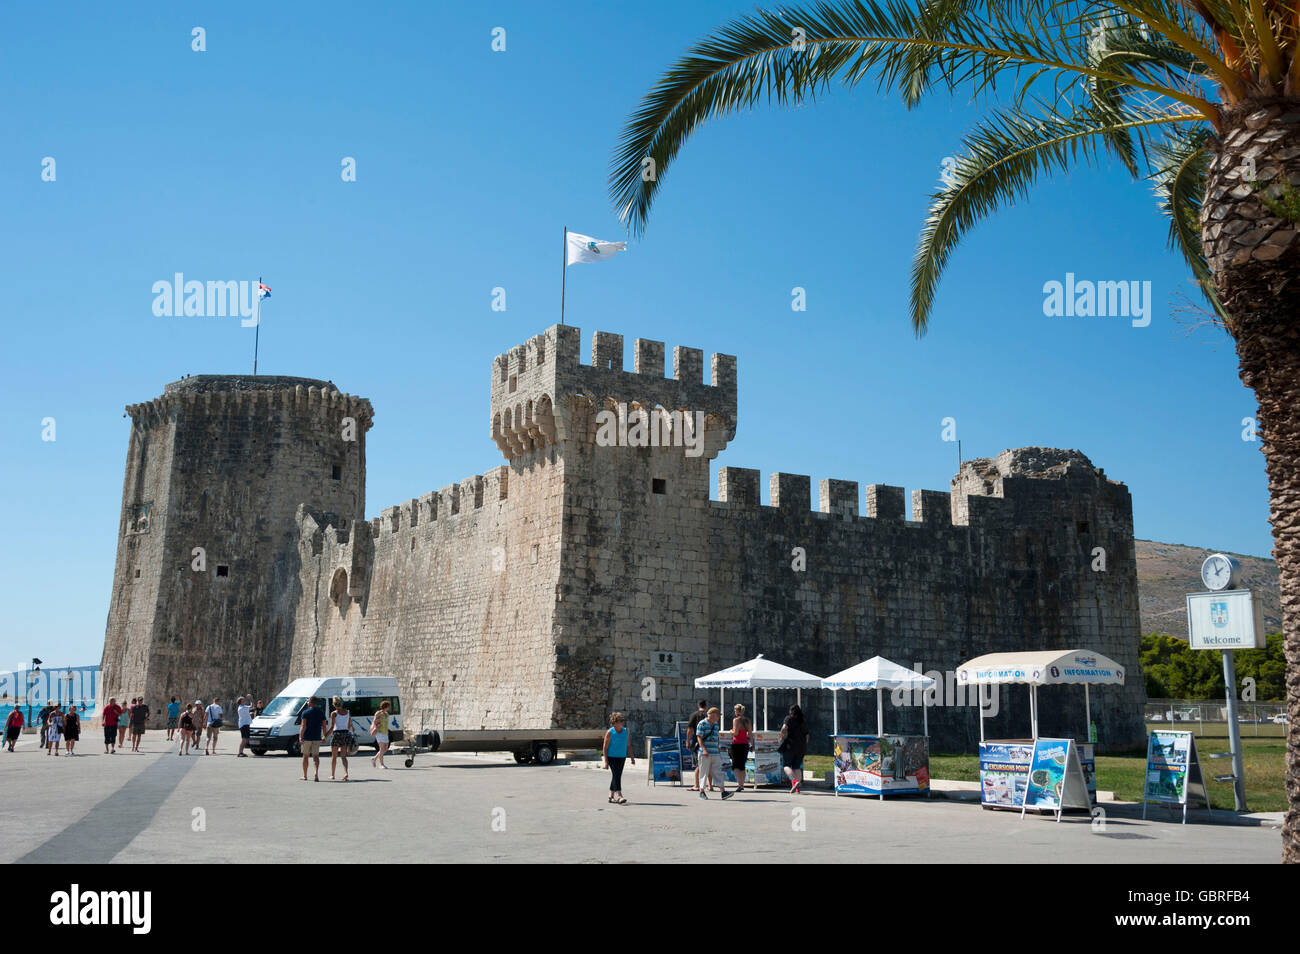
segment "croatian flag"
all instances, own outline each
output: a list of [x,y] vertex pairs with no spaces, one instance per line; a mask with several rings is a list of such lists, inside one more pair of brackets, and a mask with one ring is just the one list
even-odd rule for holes
[[271,297],[271,288],[258,281],[258,301]]

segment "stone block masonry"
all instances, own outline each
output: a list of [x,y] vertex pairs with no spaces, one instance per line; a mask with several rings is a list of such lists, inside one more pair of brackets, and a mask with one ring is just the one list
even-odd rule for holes
[[[1129,493],[1076,451],[1028,447],[965,463],[948,492],[914,491],[887,485],[818,478],[818,511],[810,510],[811,477],[777,472],[769,477],[770,506],[761,504],[759,471],[726,466],[718,470],[719,500],[709,499],[710,466],[737,433],[737,359],[714,353],[706,384],[702,351],[674,346],[669,377],[664,343],[637,338],[628,372],[622,335],[597,332],[583,364],[580,329],[556,325],[492,361],[487,429],[505,464],[363,519],[364,434],[370,405],[315,381],[315,401],[296,402],[298,379],[214,377],[178,382],[173,404],[137,406],[128,463],[115,590],[105,647],[104,684],[144,692],[211,695],[219,686],[269,696],[293,676],[355,674],[396,675],[410,726],[424,709],[437,724],[472,728],[604,726],[612,710],[623,710],[635,735],[665,733],[694,706],[693,678],[761,653],[798,668],[825,675],[875,655],[943,672],[982,652],[1085,647],[1109,655],[1128,669],[1128,685],[1095,691],[1092,708],[1104,748],[1140,747],[1143,737],[1136,570]],[[597,440],[597,416],[610,411],[625,427],[656,411],[697,413],[704,424],[703,453],[688,455],[679,441],[645,447]],[[191,540],[207,534],[232,567],[257,567],[224,582],[194,579],[178,571]],[[974,708],[945,706],[929,712],[935,748],[969,750],[979,736]],[[1066,686],[1043,698],[1042,733],[1083,736],[1082,690]],[[1024,688],[1005,689],[988,737],[1023,736],[1029,729]],[[842,693],[841,728],[874,728],[874,697]],[[804,693],[819,751],[831,726],[829,693]],[[346,408],[363,417],[362,440],[342,449],[330,434]],[[887,727],[919,732],[920,709],[890,709]],[[674,652],[682,675],[650,677],[651,657]],[[169,521],[142,534],[133,527],[145,502]],[[793,695],[773,693],[774,723]],[[1105,570],[1092,569],[1097,547],[1106,551]],[[275,413],[246,414],[250,402]]]

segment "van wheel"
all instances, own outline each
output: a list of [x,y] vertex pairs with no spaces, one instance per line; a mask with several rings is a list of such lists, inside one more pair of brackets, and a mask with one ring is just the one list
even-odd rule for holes
[[265,747],[252,747],[251,750],[255,756],[262,756],[266,754],[267,750]]
[[549,742],[535,744],[533,751],[533,758],[536,763],[542,765],[548,765],[552,763],[555,757],[555,750],[553,744]]
[[519,764],[526,764],[532,760],[532,755],[528,751],[518,750],[513,753],[515,761]]
[[299,743],[296,740],[289,743],[286,752],[289,757],[300,757],[302,753]]

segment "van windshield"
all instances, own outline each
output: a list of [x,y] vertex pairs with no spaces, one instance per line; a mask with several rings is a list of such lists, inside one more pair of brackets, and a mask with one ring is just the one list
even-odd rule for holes
[[276,697],[263,709],[262,716],[283,716],[296,715],[307,701],[306,697]]

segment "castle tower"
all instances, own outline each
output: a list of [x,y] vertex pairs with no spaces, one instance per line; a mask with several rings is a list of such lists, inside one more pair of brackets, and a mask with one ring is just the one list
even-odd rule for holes
[[185,699],[220,697],[224,706],[243,693],[269,699],[286,681],[299,586],[296,510],[300,503],[331,516],[341,527],[363,518],[365,487],[365,437],[373,416],[369,401],[341,393],[330,383],[306,378],[200,374],[167,385],[161,398],[125,409],[132,419],[113,587],[102,664],[102,698],[144,695],[153,706],[172,695]]
[[737,415],[736,358],[720,353],[711,356],[711,381],[705,384],[701,350],[675,346],[671,376],[665,373],[665,343],[639,338],[633,344],[633,370],[625,372],[623,336],[595,331],[589,364],[581,362],[579,328],[557,326],[495,360],[491,403],[491,434],[512,468],[528,468],[541,455],[548,455],[560,469],[559,583],[554,604],[554,725],[605,725],[611,704],[623,710],[634,733],[672,717],[695,694],[688,681],[667,677],[651,688],[645,682],[652,656],[668,653],[682,673],[699,673],[708,660],[709,464],[735,436]]

